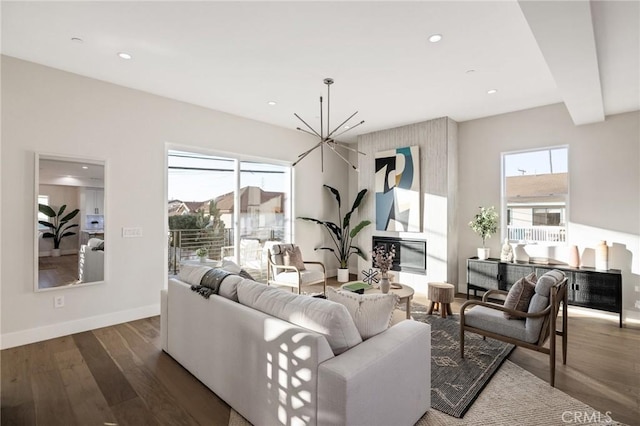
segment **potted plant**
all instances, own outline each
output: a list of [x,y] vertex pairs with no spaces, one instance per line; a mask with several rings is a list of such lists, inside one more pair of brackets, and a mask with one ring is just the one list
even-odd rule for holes
[[38,223],[49,228],[49,231],[42,234],[43,238],[53,238],[54,247],[51,254],[54,257],[60,256],[60,245],[63,238],[77,234],[74,232],[68,230],[78,226],[78,224],[67,224],[79,213],[79,209],[75,209],[64,216],[62,216],[67,206],[62,204],[57,213],[50,206],[43,204],[38,204],[39,212],[44,214],[51,220],[49,221],[39,220]]
[[355,254],[361,257],[362,259],[367,260],[366,254],[358,247],[353,244],[353,240],[362,229],[371,224],[371,220],[363,220],[353,227],[351,227],[351,216],[358,208],[362,202],[368,190],[366,189],[361,190],[357,195],[350,210],[343,217],[341,210],[341,197],[338,190],[328,185],[322,185],[332,193],[337,202],[337,214],[338,224],[330,221],[325,221],[307,217],[299,217],[298,219],[309,221],[322,225],[328,232],[335,247],[318,247],[314,250],[327,250],[334,254],[339,263],[338,278],[338,282],[347,282],[349,278],[348,261],[351,255]]
[[496,212],[494,206],[488,208],[480,207],[480,213],[476,214],[473,220],[469,222],[469,225],[473,231],[477,233],[482,239],[482,243],[483,247],[477,249],[477,254],[479,259],[482,260],[489,258],[490,249],[485,247],[486,238],[487,239],[497,232],[498,222],[498,215]]
[[207,261],[208,249],[205,247],[201,247],[196,250],[196,257],[197,255],[200,259],[200,263],[204,263]]

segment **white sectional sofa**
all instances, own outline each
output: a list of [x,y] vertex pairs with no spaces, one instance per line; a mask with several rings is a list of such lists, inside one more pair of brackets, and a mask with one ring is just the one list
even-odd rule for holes
[[403,321],[362,342],[348,311],[343,305],[323,299],[295,294],[233,275],[223,279],[218,293],[206,299],[191,289],[189,284],[174,278],[169,280],[168,289],[162,291],[161,312],[162,345],[165,351],[255,426],[296,425],[413,425],[430,407],[430,327],[426,324],[409,320]]

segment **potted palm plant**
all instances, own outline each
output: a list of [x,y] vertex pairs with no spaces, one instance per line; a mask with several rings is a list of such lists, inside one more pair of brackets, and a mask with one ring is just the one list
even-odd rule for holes
[[490,249],[485,247],[486,239],[487,239],[497,232],[498,222],[498,215],[493,206],[488,208],[480,207],[480,212],[476,214],[473,220],[469,222],[469,225],[473,231],[477,233],[482,239],[482,248],[477,248],[477,255],[480,260],[483,260],[489,258]]
[[350,210],[343,217],[341,210],[341,199],[340,192],[336,189],[328,185],[322,185],[330,191],[337,201],[337,224],[327,220],[326,221],[308,217],[299,217],[299,219],[316,223],[322,225],[327,231],[333,243],[334,247],[318,247],[314,250],[327,250],[334,254],[339,263],[338,278],[338,282],[347,282],[349,278],[348,262],[351,255],[355,254],[361,257],[362,259],[367,260],[365,252],[353,244],[353,240],[362,229],[371,224],[371,220],[362,220],[355,226],[351,227],[351,216],[358,208],[362,202],[368,190],[366,189],[361,190],[357,195]]
[[78,227],[78,224],[68,224],[79,212],[79,209],[75,209],[64,216],[62,216],[66,209],[67,205],[62,205],[57,212],[49,206],[44,204],[38,204],[39,212],[45,214],[50,219],[49,221],[39,220],[38,223],[50,229],[43,234],[43,238],[52,238],[53,240],[54,247],[51,254],[54,257],[60,256],[60,245],[63,238],[77,234],[75,232],[69,231],[71,228]]

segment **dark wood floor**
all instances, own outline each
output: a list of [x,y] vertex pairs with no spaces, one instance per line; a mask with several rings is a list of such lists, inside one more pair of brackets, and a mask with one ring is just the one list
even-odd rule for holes
[[[159,316],[1,351],[1,426],[16,425],[228,425],[229,407],[160,349]],[[603,412],[610,411],[614,419],[631,425],[638,424],[640,391],[640,331],[626,328],[619,329],[615,320],[575,316],[571,315],[570,323],[568,366],[559,363],[556,379],[557,388]],[[548,382],[548,365],[546,355],[517,348],[510,356],[510,360]],[[464,300],[457,297],[453,312]]]
[[80,283],[78,269],[78,254],[72,254],[56,257],[39,257],[38,261],[39,265],[38,282],[39,289],[56,287]]

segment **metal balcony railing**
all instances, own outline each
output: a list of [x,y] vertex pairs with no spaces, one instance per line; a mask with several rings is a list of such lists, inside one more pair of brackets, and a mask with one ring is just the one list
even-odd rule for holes
[[510,241],[521,241],[545,243],[551,243],[566,242],[566,228],[563,226],[516,226],[508,225],[508,237]]

